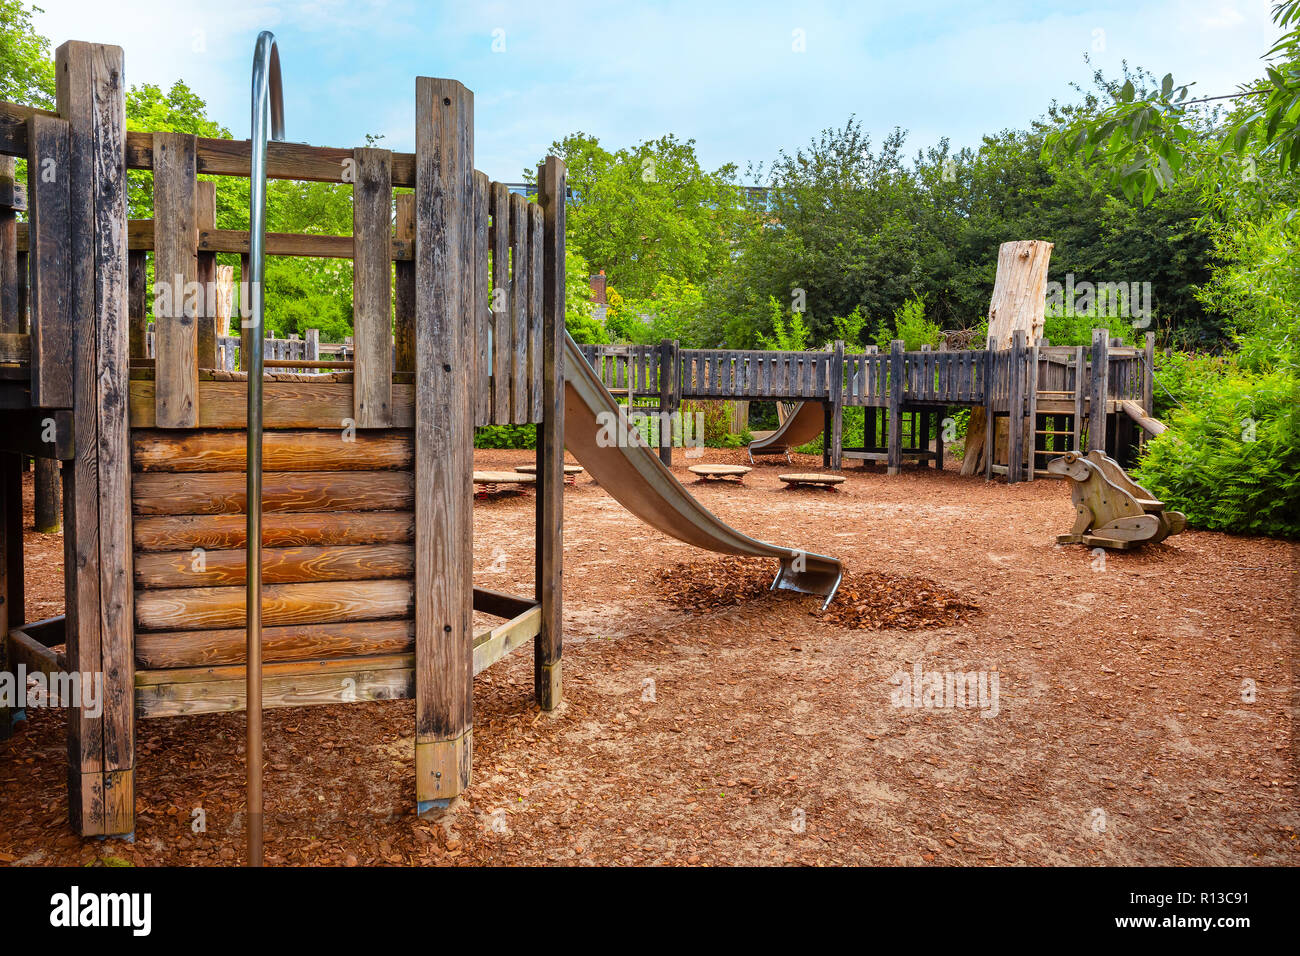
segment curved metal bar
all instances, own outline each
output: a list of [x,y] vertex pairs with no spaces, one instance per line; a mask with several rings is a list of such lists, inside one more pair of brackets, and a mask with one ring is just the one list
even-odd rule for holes
[[271,140],[284,140],[283,100],[280,63],[275,36],[265,30],[258,35],[253,59],[251,101],[250,236],[249,273],[246,288],[250,301],[244,322],[249,334],[244,338],[249,354],[244,363],[247,370],[246,536],[246,713],[247,862],[251,866],[263,865],[261,594],[262,590],[262,451],[263,417],[265,218],[266,211],[268,122]]

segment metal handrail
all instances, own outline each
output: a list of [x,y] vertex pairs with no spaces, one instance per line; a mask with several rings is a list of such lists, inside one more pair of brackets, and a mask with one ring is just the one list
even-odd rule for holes
[[248,351],[246,486],[246,718],[247,862],[250,867],[263,865],[262,722],[262,650],[261,637],[262,555],[262,529],[263,343],[265,240],[268,122],[271,140],[284,141],[283,95],[278,50],[273,33],[264,30],[257,38],[252,69],[251,129],[249,291],[251,308],[245,322]]

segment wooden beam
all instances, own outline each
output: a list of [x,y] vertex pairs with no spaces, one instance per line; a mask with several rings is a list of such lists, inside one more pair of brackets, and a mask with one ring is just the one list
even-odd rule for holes
[[[216,269],[216,253],[200,250],[196,256],[196,277],[202,296],[199,302],[196,319],[197,339],[197,359],[199,368],[210,369],[217,367],[217,326],[218,296]],[[216,229],[216,184],[210,180],[196,183],[195,206],[195,218],[198,229]]]
[[75,328],[73,357],[74,423],[78,439],[73,467],[65,470],[65,566],[68,668],[103,675],[103,714],[96,716],[74,707],[69,716],[69,804],[72,823],[82,835],[131,833],[133,826],[133,665],[131,651],[133,606],[127,400],[128,329],[126,248],[125,93],[121,48],[73,41],[58,47],[55,58],[57,110],[70,126],[70,259],[72,266],[70,309]]
[[532,641],[540,631],[543,610],[540,606],[534,606],[520,615],[476,637],[473,651],[474,667],[474,675],[478,674],[516,649]]
[[390,233],[391,197],[391,154],[387,149],[354,149],[355,181],[353,188],[354,266],[353,273],[354,339],[356,348],[354,360],[354,419],[358,428],[387,428],[393,424],[392,399],[393,375],[392,268],[389,254],[392,238]]
[[421,77],[416,80],[416,247],[421,251],[416,273],[416,685],[416,794],[419,813],[445,803],[469,786],[472,758],[472,682],[473,676],[471,479],[473,456],[473,338],[464,317],[473,315],[473,95],[458,82]]
[[[333,658],[351,658],[370,655],[413,652],[414,646],[414,620],[398,620],[349,622],[272,627],[263,629],[263,658],[265,662]],[[224,665],[243,665],[245,658],[246,644],[244,628],[138,633],[135,644],[137,668],[210,667]]]
[[534,644],[535,699],[543,710],[554,710],[562,701],[563,474],[564,442],[565,265],[567,170],[564,162],[550,155],[538,168],[539,199],[543,216],[542,271],[542,375],[539,383],[542,391],[541,422],[538,427],[536,515],[535,598],[541,606],[541,621]]
[[[268,429],[321,429],[339,434],[344,420],[354,414],[353,384],[348,382],[268,382],[264,383],[265,413],[264,425]],[[246,425],[246,386],[245,382],[199,381],[199,428],[243,429]],[[130,381],[130,420],[132,428],[147,429],[157,427],[154,406],[155,382],[146,380]],[[392,406],[394,427],[408,429],[414,426],[414,385],[394,384]]]
[[510,259],[509,228],[511,203],[509,191],[505,184],[493,182],[490,199],[493,224],[491,232],[492,270],[491,306],[493,335],[492,386],[492,423],[505,424],[511,422],[511,375],[513,348],[513,329],[510,304]]
[[[354,155],[351,149],[315,146],[286,142],[269,142],[267,150],[267,178],[319,182],[346,183],[346,161]],[[199,138],[197,142],[198,172],[206,174],[249,178],[251,169],[251,149],[249,140]],[[153,143],[150,133],[131,132],[127,134],[126,152],[128,169],[154,169]],[[414,187],[415,156],[410,153],[393,153],[393,185],[403,187]]]
[[[410,698],[413,680],[412,654],[379,654],[371,657],[266,663],[263,670],[263,708],[268,708]],[[142,718],[176,716],[244,710],[246,687],[243,666],[210,667],[145,671],[138,673],[134,700]]]
[[[410,510],[414,503],[414,476],[410,471],[267,472],[264,479],[262,505],[265,512],[329,512]],[[137,515],[240,514],[246,511],[245,476],[237,471],[195,474],[145,473],[135,475],[133,485],[133,513]]]
[[1107,412],[1109,360],[1108,351],[1108,331],[1104,329],[1094,329],[1092,333],[1092,352],[1088,432],[1089,436],[1088,449],[1106,451],[1107,443]]
[[197,189],[194,135],[159,132],[154,134],[154,201],[158,226],[155,236],[154,356],[156,364],[156,421],[161,428],[193,428],[198,422],[198,326],[199,306],[194,293],[197,281]]
[[[411,580],[367,580],[363,581],[320,581],[266,586],[263,592],[263,621],[268,626],[408,618],[414,611],[413,586]],[[136,593],[136,626],[142,630],[231,628],[239,626],[245,619],[245,589],[241,587],[188,587],[171,589],[143,590]]]
[[[265,432],[263,468],[267,471],[407,470],[415,462],[415,443],[410,431],[364,432],[349,436],[342,430],[333,433],[325,430],[282,430]],[[246,442],[243,434],[230,431],[174,432],[137,429],[131,436],[132,463],[136,470],[165,472],[244,471],[246,467]],[[466,501],[472,499],[467,490]]]
[[30,196],[29,229],[35,240],[29,252],[29,267],[32,280],[29,287],[30,324],[32,356],[31,383],[33,406],[70,409],[73,404],[72,322],[69,296],[71,283],[70,238],[69,128],[67,122],[38,114],[28,119],[29,172]]
[[[414,551],[410,544],[356,546],[268,548],[264,551],[263,580],[269,584],[409,578],[414,574]],[[219,550],[196,549],[198,554],[187,551],[144,553],[136,555],[134,575],[136,588],[175,588],[243,585],[246,580],[245,554],[241,549]]]
[[[264,517],[264,547],[367,545],[411,542],[415,537],[413,512],[332,512],[328,513],[269,513]],[[141,551],[188,551],[195,548],[216,549],[243,548],[245,540],[246,522],[242,515],[189,515],[179,516],[139,517],[134,520],[134,544]]]

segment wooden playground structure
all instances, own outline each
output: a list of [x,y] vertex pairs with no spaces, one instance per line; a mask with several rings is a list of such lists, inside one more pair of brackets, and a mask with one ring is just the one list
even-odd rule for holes
[[[352,236],[266,234],[267,254],[352,259],[355,341],[342,361],[268,351],[264,389],[263,701],[267,707],[403,698],[415,699],[415,798],[420,810],[459,794],[471,780],[474,675],[525,643],[534,646],[536,700],[548,711],[561,699],[562,403],[565,166],[552,156],[539,167],[537,204],[474,170],[473,94],[457,81],[416,79],[415,153],[270,143],[268,177],[346,184],[353,190]],[[225,181],[251,176],[250,142],[126,130],[124,62],[119,47],[69,41],[56,50],[57,112],[0,102],[0,273],[0,669],[102,675],[103,714],[76,705],[67,712],[70,821],[83,836],[134,831],[135,720],[245,708],[245,379],[211,309],[217,253],[240,254],[247,281],[250,234],[214,226],[215,195]],[[473,427],[501,423],[537,423],[535,586],[522,597],[473,588],[472,512]],[[66,615],[28,623],[23,608],[21,469],[24,455],[62,463]],[[153,218],[127,219],[127,170],[153,172]],[[474,634],[475,610],[501,619],[499,626]],[[171,296],[145,293],[149,268],[160,286],[174,284]],[[13,158],[27,159],[27,182],[15,182]],[[0,736],[9,734],[13,714],[0,710]]]
[[[808,402],[822,405],[823,466],[839,469],[845,460],[882,463],[895,475],[906,462],[943,466],[942,420],[953,406],[984,410],[987,433],[1001,435],[995,454],[985,456],[985,476],[1004,475],[1010,483],[1047,475],[1048,460],[1071,450],[1100,449],[1121,460],[1139,436],[1138,427],[1157,434],[1164,428],[1152,419],[1154,334],[1146,332],[1144,348],[1126,347],[1095,329],[1091,346],[1053,346],[1041,339],[1029,346],[1024,331],[1014,333],[1010,347],[999,350],[991,339],[986,349],[907,351],[899,340],[885,354],[872,347],[861,353],[846,354],[842,341],[823,351],[808,352],[681,349],[673,340],[654,346],[581,346],[582,352],[610,390],[649,415],[676,415],[686,400]],[[843,431],[843,410],[853,405],[865,408],[863,433],[855,444]],[[670,463],[672,432],[662,425],[658,428],[660,455]]]

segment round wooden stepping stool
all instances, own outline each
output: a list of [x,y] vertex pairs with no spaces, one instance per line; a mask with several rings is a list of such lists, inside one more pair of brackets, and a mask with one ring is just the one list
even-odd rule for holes
[[[564,464],[563,468],[565,484],[572,485],[576,485],[576,479],[579,474],[583,473],[584,469],[581,465]],[[536,464],[524,464],[515,466],[515,471],[520,473],[533,475],[535,476],[537,468]]]
[[720,481],[733,480],[738,483],[743,482],[744,476],[752,470],[750,466],[721,464],[702,464],[689,466],[688,470],[702,480],[707,481]]
[[512,471],[474,471],[473,476],[473,484],[479,489],[476,496],[485,497],[494,496],[508,491],[515,492],[521,491],[523,485],[532,485],[536,483],[536,476]]
[[833,489],[846,481],[844,476],[832,474],[804,473],[790,473],[778,475],[778,479],[786,484],[790,488],[804,487],[809,486]]

